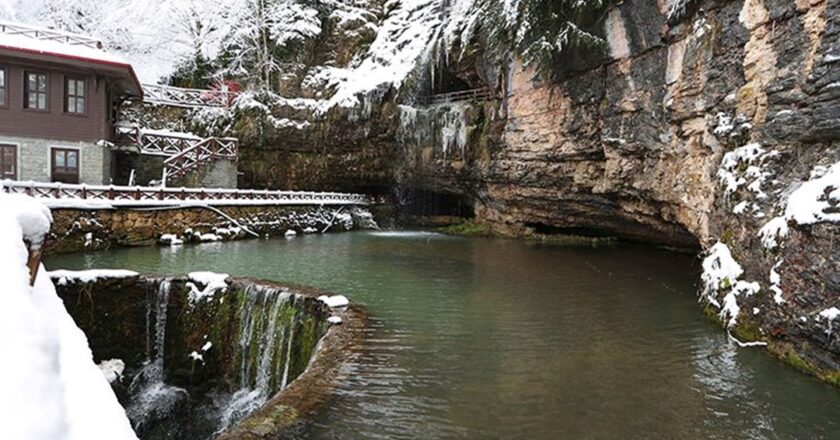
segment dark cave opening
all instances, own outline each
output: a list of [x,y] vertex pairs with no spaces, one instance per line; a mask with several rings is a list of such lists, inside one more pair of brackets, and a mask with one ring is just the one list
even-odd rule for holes
[[403,189],[398,196],[399,207],[399,213],[402,218],[411,217],[456,217],[464,219],[473,219],[475,215],[473,203],[466,197],[462,195],[450,193],[437,192],[414,188]]

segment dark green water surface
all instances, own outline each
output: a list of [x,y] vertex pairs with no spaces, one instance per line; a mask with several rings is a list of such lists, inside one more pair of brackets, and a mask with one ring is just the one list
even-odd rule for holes
[[365,306],[372,317],[364,352],[358,363],[348,366],[336,397],[305,433],[306,438],[366,439],[389,438],[658,439],[840,439],[840,391],[793,370],[755,348],[735,348],[722,330],[703,317],[695,295],[699,264],[693,257],[633,246],[598,249],[572,249],[505,240],[455,238],[426,233],[345,233],[283,240],[230,242],[171,248],[142,248],[53,257],[46,261],[48,269],[121,268],[156,274],[179,274],[200,270],[310,285],[346,295],[355,303]]

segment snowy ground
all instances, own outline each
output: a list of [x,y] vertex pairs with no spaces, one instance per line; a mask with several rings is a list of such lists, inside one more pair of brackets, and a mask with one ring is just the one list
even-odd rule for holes
[[0,363],[0,413],[4,420],[0,425],[0,439],[45,440],[136,439],[123,409],[118,402],[104,374],[94,362],[86,337],[67,312],[43,266],[41,266],[34,287],[29,286],[29,272],[26,265],[28,254],[24,239],[30,243],[30,248],[37,248],[48,230],[51,220],[49,210],[37,201],[25,196],[0,194],[0,250],[0,277],[4,282],[0,311],[0,350],[4,355],[4,362]]

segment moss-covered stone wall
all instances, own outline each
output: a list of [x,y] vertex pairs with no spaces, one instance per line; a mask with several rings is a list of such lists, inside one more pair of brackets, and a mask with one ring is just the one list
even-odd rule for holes
[[[54,209],[52,213],[54,221],[45,248],[45,254],[54,254],[106,249],[123,246],[144,246],[159,243],[164,234],[174,235],[185,241],[198,241],[212,239],[225,240],[254,238],[252,234],[230,221],[226,216],[235,219],[238,224],[262,237],[269,236],[283,236],[289,229],[299,233],[336,232],[375,227],[367,210],[361,207],[295,206],[224,206],[213,209],[202,207],[190,207],[167,209],[104,209],[98,210],[76,209]],[[209,237],[203,234],[213,234],[217,238]],[[216,210],[223,212],[225,216],[219,214]]]
[[[226,289],[199,298],[194,293],[207,287],[199,281],[186,278],[163,279],[135,276],[86,282],[75,280],[58,280],[57,291],[79,327],[85,332],[96,362],[118,358],[126,362],[123,377],[113,385],[122,403],[128,406],[137,393],[132,383],[156,357],[157,337],[164,335],[163,353],[164,383],[185,390],[187,398],[174,413],[153,416],[157,422],[144,425],[137,433],[144,439],[170,438],[174,424],[182,438],[207,438],[208,431],[205,412],[209,401],[220,394],[264,387],[269,398],[290,387],[311,363],[321,340],[328,334],[332,335],[327,344],[327,365],[321,360],[317,362],[322,376],[315,379],[312,391],[322,401],[336,370],[342,341],[347,340],[331,330],[326,318],[335,314],[347,319],[358,315],[356,310],[332,310],[315,298],[322,293],[308,288],[287,288],[269,283],[246,280],[226,280]],[[296,416],[307,412],[294,410],[294,419],[286,417],[283,424],[273,425],[270,430],[284,429],[300,420]],[[165,281],[169,284],[168,296],[160,296],[159,290]],[[280,408],[293,408],[296,401],[284,399]],[[155,329],[161,316],[165,316],[164,332]],[[269,399],[269,412],[279,405],[275,400]],[[261,383],[260,374],[263,370],[270,373]],[[326,371],[332,371],[329,377],[323,377]],[[168,423],[176,417],[179,423]],[[350,319],[353,327],[359,323]]]

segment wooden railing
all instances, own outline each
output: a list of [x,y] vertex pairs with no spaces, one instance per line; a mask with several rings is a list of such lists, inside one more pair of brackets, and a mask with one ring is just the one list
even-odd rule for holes
[[163,156],[168,157],[179,154],[202,141],[202,138],[184,133],[164,132],[144,129],[134,126],[115,126],[115,140],[118,145],[137,147],[141,154]]
[[0,21],[0,34],[15,35],[20,35],[35,39],[49,41],[55,41],[72,45],[86,46],[95,49],[102,49],[103,45],[100,41],[91,37],[31,26],[10,22]]
[[207,138],[199,142],[164,161],[163,182],[168,182],[172,179],[177,179],[211,161],[221,159],[236,160],[238,157],[238,140],[234,138]]
[[423,100],[425,105],[434,105],[459,102],[474,101],[484,101],[494,99],[494,95],[491,89],[485,88],[478,88],[480,89],[475,89],[439,94],[430,95]]
[[5,180],[0,182],[0,190],[6,193],[26,194],[46,201],[52,206],[79,207],[96,207],[98,202],[110,206],[154,206],[199,204],[220,205],[267,205],[280,204],[329,205],[346,204],[369,205],[369,198],[363,194],[256,190],[181,188],[74,185],[54,183],[26,182]]
[[144,102],[162,105],[190,108],[197,107],[229,107],[236,95],[236,93],[227,90],[223,88],[219,90],[181,88],[163,85],[143,84]]

